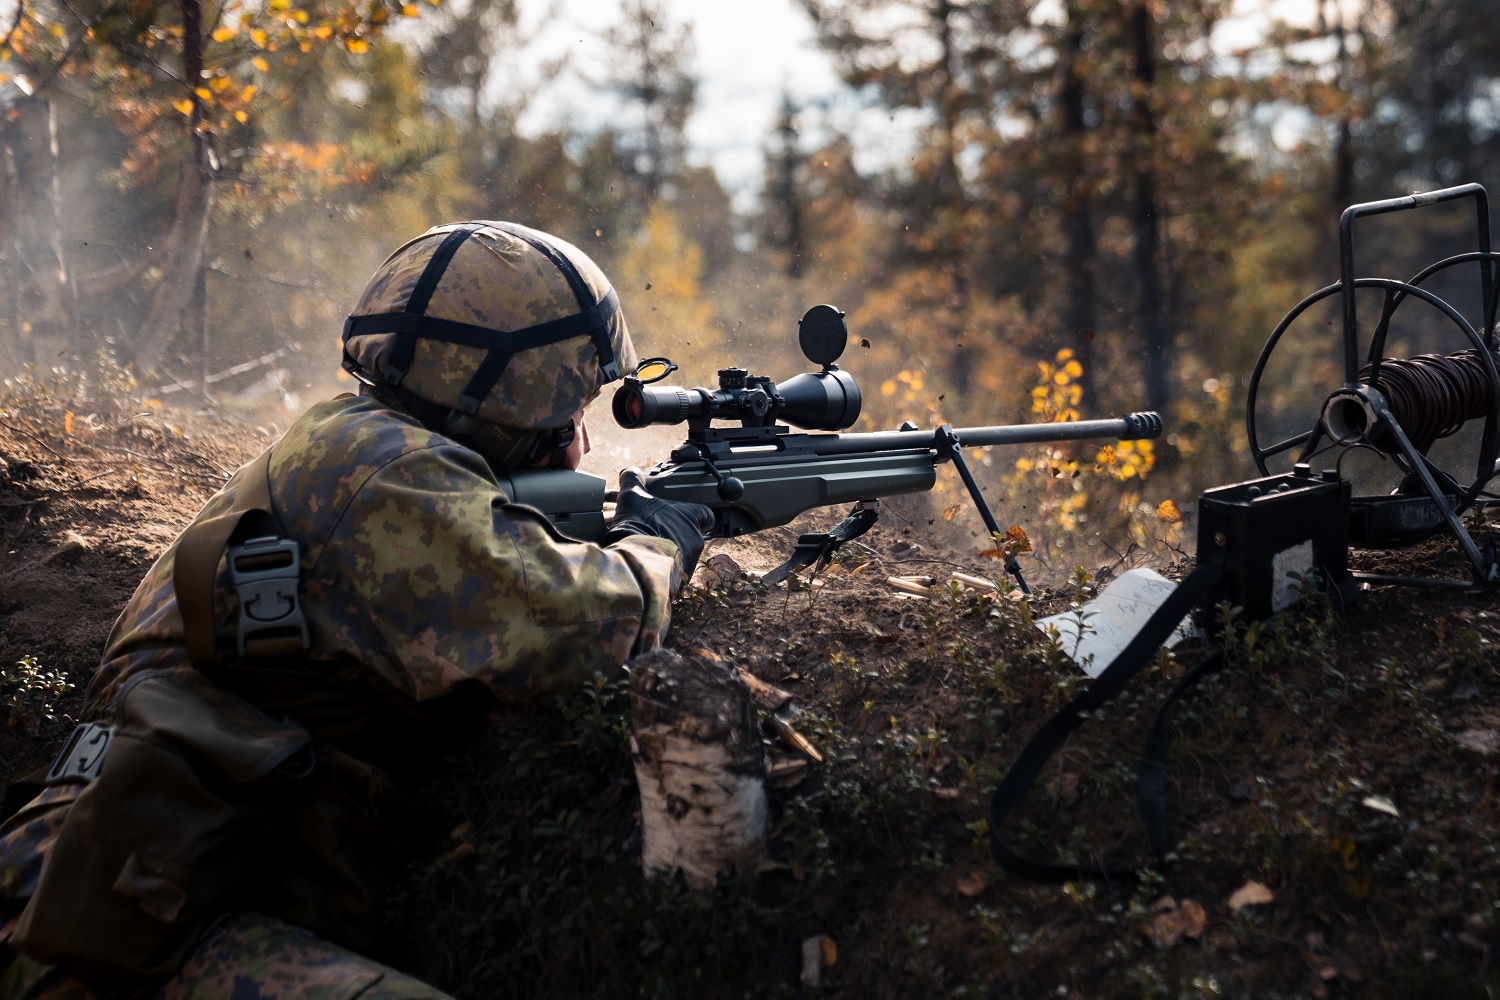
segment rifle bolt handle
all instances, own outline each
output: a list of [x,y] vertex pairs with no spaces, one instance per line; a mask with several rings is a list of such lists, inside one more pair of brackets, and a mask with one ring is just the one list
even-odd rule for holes
[[736,502],[743,496],[745,487],[743,483],[738,477],[728,476],[720,479],[718,483],[717,491],[721,500],[730,503]]

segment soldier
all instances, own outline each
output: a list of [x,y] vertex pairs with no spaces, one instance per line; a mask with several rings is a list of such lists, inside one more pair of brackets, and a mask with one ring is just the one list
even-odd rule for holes
[[616,296],[599,268],[579,249],[545,233],[501,222],[437,227],[399,248],[374,274],[344,328],[344,367],[361,382],[360,393],[313,406],[266,454],[245,465],[153,566],[117,622],[86,698],[86,718],[26,803],[0,827],[0,998],[89,997],[121,990],[164,997],[441,997],[437,991],[360,955],[373,946],[385,879],[404,842],[401,788],[420,778],[446,734],[469,732],[496,700],[527,699],[577,685],[662,642],[671,600],[698,560],[713,514],[705,507],[654,500],[625,472],[615,519],[603,545],[566,541],[539,512],[510,504],[495,475],[524,467],[576,467],[588,444],[583,408],[637,360]]

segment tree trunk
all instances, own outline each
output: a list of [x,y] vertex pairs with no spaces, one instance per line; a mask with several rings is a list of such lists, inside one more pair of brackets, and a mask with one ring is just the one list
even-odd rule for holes
[[1074,6],[1069,4],[1060,96],[1067,176],[1063,205],[1066,234],[1065,269],[1066,302],[1064,320],[1083,371],[1079,383],[1086,407],[1096,403],[1095,360],[1094,346],[1097,326],[1096,283],[1097,244],[1091,216],[1090,184],[1084,151],[1087,126],[1084,118],[1083,37],[1082,18]]
[[[160,255],[161,278],[153,292],[148,312],[134,341],[130,357],[140,375],[154,371],[180,327],[194,294],[198,273],[204,262],[213,196],[213,172],[216,164],[208,139],[200,128],[203,110],[196,94],[191,96],[194,106],[188,121],[194,157],[180,168],[172,225]],[[183,23],[183,78],[196,88],[203,69],[201,0],[180,0]]]
[[647,876],[681,871],[691,889],[706,890],[731,871],[753,872],[764,858],[767,835],[764,752],[754,718],[750,691],[734,669],[704,655],[686,657],[660,649],[638,659],[631,670],[632,720],[632,753],[641,797],[642,865]]
[[11,231],[8,245],[11,271],[14,333],[18,339],[21,357],[35,361],[37,335],[52,335],[51,352],[63,348],[76,352],[81,346],[76,320],[76,302],[64,249],[60,186],[57,171],[58,149],[54,108],[48,101],[34,97],[20,97],[9,106],[3,118],[4,147],[13,169]]
[[1163,413],[1170,401],[1171,391],[1170,369],[1171,365],[1170,336],[1164,300],[1160,260],[1159,213],[1156,197],[1156,166],[1157,126],[1153,107],[1155,74],[1155,63],[1149,6],[1144,2],[1136,4],[1132,12],[1135,59],[1132,160],[1135,177],[1134,240],[1133,259],[1139,294],[1138,314],[1143,346],[1143,371],[1148,407]]

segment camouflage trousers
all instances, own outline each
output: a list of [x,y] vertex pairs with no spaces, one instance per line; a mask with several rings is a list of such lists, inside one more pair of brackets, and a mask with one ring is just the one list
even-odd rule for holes
[[[172,979],[149,997],[153,1000],[451,1000],[447,995],[400,972],[329,943],[304,930],[257,913],[229,916],[211,929]],[[104,991],[86,984],[56,968],[37,964],[0,945],[0,1000],[102,1000],[129,995]]]

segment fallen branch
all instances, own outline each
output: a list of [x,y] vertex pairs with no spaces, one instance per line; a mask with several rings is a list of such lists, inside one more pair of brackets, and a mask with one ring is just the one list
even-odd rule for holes
[[[292,352],[288,347],[281,347],[260,357],[207,376],[203,381],[208,384],[213,384],[269,364]],[[148,390],[152,395],[161,396],[184,390],[192,391],[197,388],[173,377],[174,384]]]

